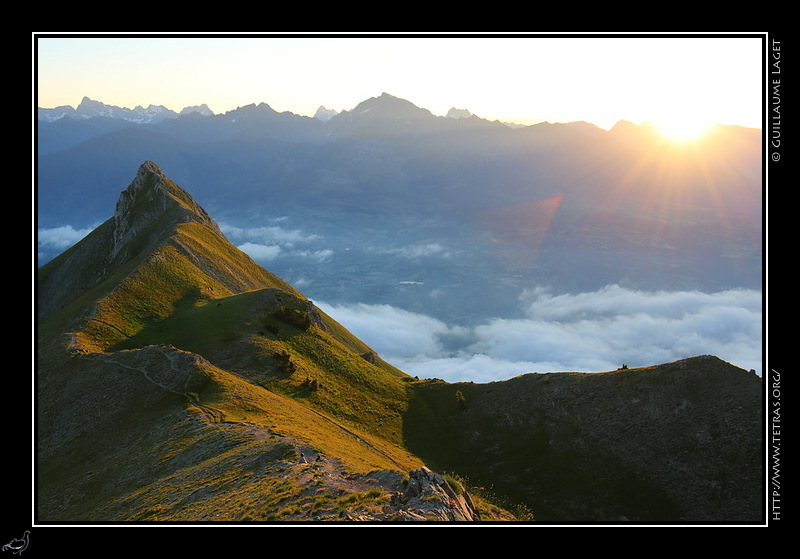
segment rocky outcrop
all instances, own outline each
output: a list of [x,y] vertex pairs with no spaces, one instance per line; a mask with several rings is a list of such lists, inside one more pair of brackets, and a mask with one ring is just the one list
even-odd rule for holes
[[409,473],[410,477],[405,491],[394,495],[390,506],[395,508],[398,519],[402,521],[441,521],[472,522],[480,520],[480,515],[467,492],[460,488],[453,488],[442,475],[432,471],[425,466]]
[[[139,168],[136,176],[127,189],[120,194],[112,220],[113,224],[113,244],[110,257],[115,257],[131,240],[153,226],[155,221],[164,217],[169,209],[175,210],[175,222],[194,220],[199,221],[219,233],[218,226],[202,207],[198,205],[190,195],[172,183],[155,163],[146,160]],[[157,227],[152,233],[158,234]]]

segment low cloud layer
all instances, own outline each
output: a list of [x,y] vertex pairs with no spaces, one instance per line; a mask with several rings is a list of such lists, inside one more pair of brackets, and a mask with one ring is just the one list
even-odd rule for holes
[[274,259],[280,255],[282,250],[279,245],[268,245],[246,242],[236,247],[258,261],[269,261]]
[[58,250],[63,251],[76,243],[82,239],[95,228],[92,227],[77,229],[72,226],[64,226],[52,228],[38,229],[37,234],[37,244],[40,249],[51,250]]
[[65,226],[50,228],[39,228],[36,233],[37,253],[37,257],[38,265],[42,265],[78,242],[91,232],[95,227],[78,228],[69,225]]
[[[281,257],[285,257],[305,259],[321,262],[330,259],[333,254],[332,250],[325,248],[308,248],[309,245],[314,245],[323,239],[318,235],[306,233],[296,229],[289,229],[274,225],[260,227],[244,228],[220,223],[220,228],[227,238],[241,250],[258,262],[269,262]],[[279,217],[275,222],[286,221]]]
[[294,229],[288,229],[273,225],[268,226],[245,228],[234,226],[228,224],[220,223],[220,228],[226,236],[234,242],[238,239],[244,239],[261,244],[273,244],[293,247],[298,244],[308,243],[319,239],[319,236]]
[[624,364],[633,367],[648,366],[709,353],[742,368],[761,372],[762,348],[762,295],[760,291],[738,289],[714,293],[686,292],[647,292],[630,290],[614,285],[595,292],[553,295],[545,291],[526,292],[520,300],[525,312],[521,318],[492,318],[469,328],[450,325],[434,318],[385,305],[332,305],[320,303],[320,307],[368,344],[384,358],[410,374],[425,378],[441,378],[450,382],[463,381],[486,382],[505,379],[529,372],[598,372],[614,370]]
[[451,255],[447,249],[439,243],[435,242],[428,242],[426,243],[418,243],[399,248],[385,249],[379,251],[386,254],[395,255],[407,259],[411,259],[434,256],[447,258]]

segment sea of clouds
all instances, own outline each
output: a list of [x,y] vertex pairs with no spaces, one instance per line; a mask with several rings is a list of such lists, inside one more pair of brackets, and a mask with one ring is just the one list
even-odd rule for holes
[[612,285],[593,292],[573,294],[553,294],[541,289],[524,293],[520,300],[525,316],[514,318],[491,318],[469,327],[448,324],[441,320],[387,305],[317,303],[319,307],[368,344],[386,360],[408,373],[421,378],[439,378],[451,382],[465,381],[490,382],[532,372],[600,372],[618,369],[624,364],[632,368],[669,362],[693,356],[711,354],[744,369],[761,372],[762,354],[762,296],[760,291],[738,289],[709,293],[691,291],[657,292],[638,291]]

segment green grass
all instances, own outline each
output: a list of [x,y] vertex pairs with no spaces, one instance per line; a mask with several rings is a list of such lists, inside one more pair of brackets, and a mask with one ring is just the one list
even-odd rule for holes
[[[267,288],[280,289],[295,296],[299,295],[292,287],[262,268],[212,230],[198,223],[187,223],[179,227],[171,242],[165,242],[151,254],[142,255],[135,267],[127,265],[103,284],[108,286],[120,283],[109,293],[99,300],[95,319],[87,327],[81,339],[89,350],[103,351],[111,349],[178,311],[184,311],[201,302],[226,297],[246,291]],[[192,250],[193,258],[185,258],[184,248]],[[141,231],[138,238],[148,238],[148,231]]]
[[[169,345],[204,356],[209,361],[222,364],[235,362],[237,370],[257,384],[277,393],[289,396],[331,416],[397,444],[402,442],[402,416],[407,408],[407,376],[392,368],[384,368],[369,362],[349,349],[327,331],[314,326],[298,327],[272,315],[278,299],[302,306],[305,301],[291,298],[281,291],[269,289],[210,300],[188,295],[173,305],[173,311],[169,316],[141,327],[136,335],[121,340],[112,347],[116,350],[129,349],[151,345]],[[289,372],[283,364],[287,358],[294,368]],[[315,389],[308,389],[307,379],[314,379]],[[265,322],[275,326],[278,334],[265,327]],[[344,337],[343,331],[337,331],[338,337]]]

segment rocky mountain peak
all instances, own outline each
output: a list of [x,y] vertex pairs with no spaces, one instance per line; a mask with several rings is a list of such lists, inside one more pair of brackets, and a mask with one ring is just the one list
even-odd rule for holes
[[188,106],[181,110],[180,115],[182,116],[190,114],[196,115],[207,116],[213,116],[214,114],[212,110],[207,106],[204,102],[203,104],[194,106]]
[[449,118],[459,119],[464,118],[468,118],[472,116],[471,112],[469,110],[452,107],[446,115]]
[[151,161],[145,161],[139,168],[134,179],[127,189],[122,192],[118,201],[115,215],[123,213],[127,210],[134,199],[141,193],[145,196],[151,198],[155,195],[164,194],[166,177],[160,167]]
[[337,110],[327,108],[323,105],[320,106],[313,117],[321,121],[326,122],[338,114],[339,114]]
[[382,118],[407,118],[416,119],[433,117],[429,110],[423,109],[408,101],[384,92],[378,97],[369,99],[361,103],[354,109],[353,113],[372,113]]
[[172,218],[167,220],[165,225],[192,221],[197,221],[219,232],[218,226],[202,207],[185,191],[167,178],[159,166],[151,161],[146,161],[140,166],[134,179],[128,187],[120,194],[113,218],[113,239],[112,258],[116,255],[128,242],[149,226],[171,214]]

